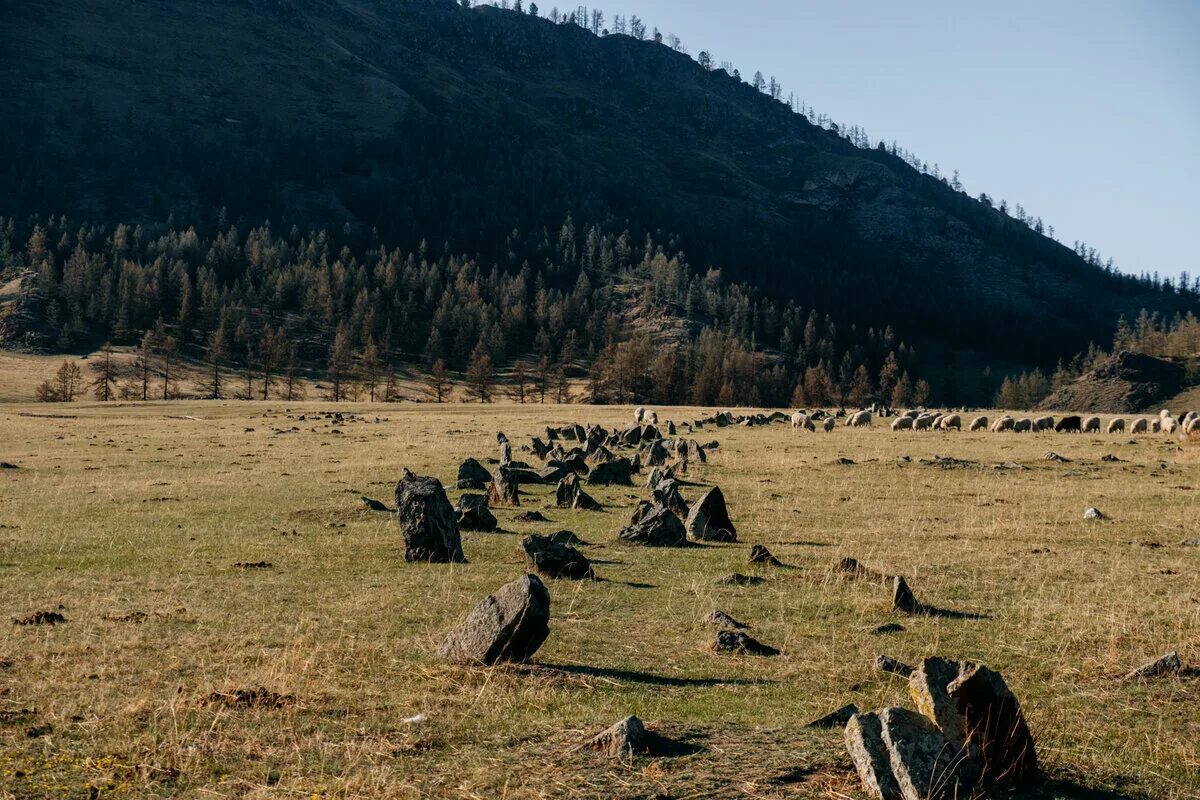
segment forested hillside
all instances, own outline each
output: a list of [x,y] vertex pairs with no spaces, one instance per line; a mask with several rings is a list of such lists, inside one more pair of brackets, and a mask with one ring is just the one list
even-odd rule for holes
[[[760,399],[784,397],[814,366],[847,391],[861,365],[878,393],[884,360],[894,351],[903,371],[923,374],[945,401],[984,402],[995,390],[983,367],[1048,367],[1096,342],[1108,346],[1116,318],[1148,308],[1168,316],[1197,307],[1191,288],[1119,275],[1085,247],[1067,248],[986,197],[970,198],[951,180],[914,169],[898,148],[822,124],[781,100],[778,89],[757,85],[642,32],[608,33],[591,14],[542,15],[435,0],[228,0],[150,3],[15,0],[0,31],[1,103],[8,123],[0,128],[0,213],[12,220],[7,270],[34,269],[38,296],[25,307],[46,312],[33,328],[49,347],[67,347],[85,337],[133,341],[159,320],[179,343],[199,354],[213,330],[247,328],[243,341],[283,327],[303,358],[328,360],[341,328],[352,351],[374,344],[397,360],[467,362],[480,340],[498,364],[549,359],[584,367],[634,344],[649,297],[685,336],[671,341],[689,355],[724,337],[722,362],[736,363],[738,347],[756,353]],[[659,297],[647,238],[679,267],[672,290]],[[598,264],[592,235],[631,252],[623,264]],[[26,243],[38,230],[54,263],[45,271]],[[570,252],[559,248],[567,219],[578,221]],[[927,363],[904,365],[903,337]],[[636,396],[662,389],[662,379],[637,382]],[[760,376],[778,368],[779,389]],[[725,394],[749,403],[749,389]]]

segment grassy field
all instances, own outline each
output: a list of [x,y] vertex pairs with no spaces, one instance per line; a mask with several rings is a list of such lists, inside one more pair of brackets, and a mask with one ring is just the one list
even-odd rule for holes
[[[543,511],[550,523],[520,523],[501,509],[502,533],[463,535],[468,565],[407,564],[394,518],[360,509],[360,494],[387,501],[404,466],[451,484],[463,457],[493,457],[497,429],[521,445],[547,424],[626,422],[629,409],[543,406],[340,406],[358,416],[337,425],[313,413],[331,405],[273,403],[0,405],[0,459],[20,468],[0,471],[0,610],[6,618],[56,610],[69,621],[52,627],[5,624],[0,640],[0,797],[152,797],[755,798],[860,796],[839,731],[809,730],[804,723],[849,702],[866,709],[907,701],[904,681],[872,670],[878,653],[912,662],[931,654],[982,660],[1001,671],[1024,703],[1050,783],[1039,797],[1200,797],[1200,678],[1174,677],[1141,686],[1116,679],[1126,670],[1173,649],[1192,667],[1200,663],[1200,549],[1181,544],[1200,535],[1200,447],[1161,436],[929,433],[837,429],[833,434],[792,434],[786,427],[705,429],[695,436],[722,446],[691,479],[723,487],[741,542],[675,551],[624,546],[616,537],[645,488],[590,489],[607,511],[574,512],[552,509],[553,487],[529,487],[523,508]],[[603,582],[552,581],[552,634],[529,668],[470,669],[443,664],[434,653],[444,634],[482,597],[525,571],[516,549],[520,535],[563,528],[580,534]],[[696,751],[679,757],[616,762],[576,749],[581,739],[629,713]],[[980,618],[897,617],[881,588],[840,580],[831,567],[843,555],[906,577],[923,602]],[[785,652],[775,659],[711,654],[705,617],[715,606],[752,625],[753,635]],[[745,562],[751,543],[765,543],[788,567],[756,570]],[[718,578],[733,571],[767,575],[761,587],[723,587]],[[979,463],[950,471],[919,463],[937,454]],[[907,630],[879,637],[870,628],[898,620]],[[261,688],[273,693],[240,703],[236,692]],[[692,419],[696,410],[659,410],[663,418]],[[1108,520],[1084,521],[1087,506],[1102,508]],[[1064,464],[1043,459],[1050,449],[1072,460]],[[269,570],[234,567],[264,560]]]

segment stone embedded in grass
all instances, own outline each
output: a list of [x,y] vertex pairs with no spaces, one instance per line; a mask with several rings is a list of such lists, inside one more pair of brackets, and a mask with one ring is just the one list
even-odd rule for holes
[[851,703],[846,705],[819,718],[808,723],[805,727],[810,728],[840,728],[845,726],[853,716],[859,713],[859,709],[855,704]]
[[66,623],[68,620],[60,613],[56,611],[38,611],[22,618],[13,618],[13,623],[19,626],[42,625],[53,625]]
[[514,521],[526,523],[545,522],[550,521],[540,512],[535,510],[518,513],[513,517]]
[[885,673],[895,674],[905,678],[910,677],[914,671],[913,667],[892,657],[884,655],[880,655],[875,658],[873,664],[874,668]]
[[241,569],[252,570],[268,570],[273,569],[273,565],[271,562],[263,561],[259,561],[255,562],[234,562],[233,567]]
[[725,612],[719,609],[714,609],[706,618],[706,622],[720,627],[732,629],[745,629],[750,626],[737,620]]
[[520,545],[522,553],[532,567],[540,574],[550,578],[560,578],[580,580],[596,578],[589,559],[572,546],[554,541],[550,536],[532,535],[524,538]]
[[[978,663],[963,663],[959,676],[948,685],[947,692],[956,703],[965,723],[966,738],[978,756],[980,767],[979,779],[985,783],[1003,781],[1020,783],[1036,776],[1037,762],[1035,744],[1018,701],[998,672]],[[971,773],[964,769],[963,774],[969,777]]]
[[963,666],[961,662],[939,657],[928,657],[923,659],[909,677],[909,690],[918,710],[938,726],[953,749],[953,753],[959,756],[965,761],[976,763],[977,750],[968,741],[965,718],[959,709],[958,703],[949,695],[948,686],[962,674]]
[[918,614],[922,612],[923,608],[902,576],[893,576],[893,609],[902,612],[912,614]]
[[711,646],[712,651],[731,653],[744,655],[773,656],[779,655],[780,651],[773,647],[764,644],[743,632],[731,630],[719,630]]
[[488,505],[495,508],[510,507],[520,507],[519,492],[519,485],[510,468],[501,465],[497,470],[488,489],[487,496]]
[[766,583],[768,579],[757,576],[749,576],[739,573],[732,573],[721,578],[718,582],[723,585],[750,586],[756,586]]
[[714,486],[697,501],[688,514],[686,528],[688,537],[694,541],[737,542],[736,529],[729,516],[724,495],[719,487]]
[[958,789],[963,780],[959,770],[961,765],[947,746],[946,738],[934,723],[922,715],[904,708],[887,708],[879,713],[883,743],[888,748],[890,765],[901,797],[905,800],[933,800],[954,798],[964,796]]
[[557,543],[572,546],[589,546],[589,543],[585,541],[573,532],[569,530],[560,530],[550,535],[550,539]]
[[679,518],[685,518],[689,516],[689,507],[680,490],[678,481],[673,478],[661,480],[654,488],[652,492],[652,503],[663,506],[671,509]]
[[397,519],[405,541],[405,561],[422,561],[440,563],[461,563],[466,561],[462,548],[459,528],[454,511],[440,482],[435,478],[417,475],[406,469],[396,487]]
[[486,496],[477,494],[463,494],[455,508],[458,523],[461,530],[467,530],[487,532],[495,531],[498,526],[498,521],[488,506]]
[[367,510],[379,512],[386,512],[390,510],[385,504],[375,499],[364,496],[362,496],[361,501]]
[[0,461],[0,469],[9,470],[15,470],[19,469],[18,465],[8,462]]
[[835,566],[835,570],[856,580],[887,585],[892,583],[893,577],[867,567],[856,559],[849,557],[839,559]]
[[650,509],[640,520],[621,530],[619,535],[621,539],[632,543],[655,547],[681,547],[689,545],[684,526],[670,509],[659,506]]
[[601,510],[600,504],[583,490],[576,475],[569,472],[558,484],[556,491],[556,505],[560,508],[564,508],[580,510],[597,511]]
[[1179,672],[1182,668],[1182,663],[1178,652],[1172,651],[1130,672],[1125,676],[1125,680],[1136,681],[1146,681],[1166,675]]
[[898,623],[885,623],[870,629],[870,633],[874,635],[884,635],[902,632],[906,630],[904,626]]
[[632,486],[632,480],[631,476],[633,465],[629,458],[621,457],[595,466],[588,474],[587,483],[591,485],[615,485]]
[[585,748],[612,756],[625,756],[646,752],[649,748],[649,739],[643,724],[636,716],[629,716],[619,721],[584,744]]
[[890,754],[882,738],[882,724],[878,712],[854,714],[845,727],[845,744],[865,789],[870,796],[879,800],[903,800],[891,767]]
[[527,662],[549,635],[550,592],[536,575],[527,574],[505,585],[479,603],[462,623],[450,632],[438,650],[438,654],[453,663],[492,665],[502,661],[511,662]]
[[1084,511],[1084,519],[1089,519],[1102,520],[1106,518],[1104,514],[1098,508],[1090,507]]
[[483,490],[492,480],[492,474],[474,458],[468,458],[459,465],[457,476],[457,488],[469,490]]
[[779,567],[785,566],[764,545],[758,544],[753,545],[748,559],[750,563]]
[[283,694],[261,687],[257,687],[249,689],[237,689],[223,692],[219,691],[213,692],[204,698],[204,703],[211,705],[219,705],[231,708],[282,708],[295,702],[294,696],[290,694]]

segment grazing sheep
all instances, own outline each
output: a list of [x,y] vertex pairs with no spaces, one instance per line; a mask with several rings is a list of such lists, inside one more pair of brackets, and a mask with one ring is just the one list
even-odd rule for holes
[[1101,428],[1101,419],[1097,416],[1093,416],[1086,419],[1083,424],[1083,432],[1088,433],[1093,433],[1091,432],[1099,433]]
[[987,429],[989,425],[989,419],[985,416],[980,416],[973,419],[969,427],[969,431],[973,432]]
[[934,420],[934,416],[929,414],[923,414],[913,419],[913,430],[926,430],[930,428]]
[[868,427],[872,426],[873,416],[869,410],[862,410],[851,415],[848,419],[847,425],[851,427]]
[[921,415],[920,410],[912,409],[904,412],[903,416],[914,419]]
[[1166,416],[1161,418],[1161,426],[1162,432],[1169,434],[1175,433],[1179,426],[1178,422],[1171,416]]
[[891,431],[911,430],[915,421],[911,418],[906,416],[902,416],[896,418],[891,425]]
[[1123,418],[1116,418],[1111,420],[1107,427],[1107,433],[1110,434],[1124,432],[1125,428],[1125,422]]
[[642,423],[646,413],[646,409],[643,407],[639,407],[634,411],[635,422],[638,426]]
[[1144,418],[1140,418],[1132,422],[1130,429],[1131,434],[1145,434],[1148,430],[1148,421]]
[[1006,415],[996,420],[992,425],[991,430],[993,432],[999,432],[1013,430],[1015,423],[1015,421],[1013,417]]
[[657,413],[653,411],[649,411],[645,418],[648,423],[649,424],[657,428],[659,422]]
[[1184,432],[1189,434],[1200,433],[1200,417],[1193,417],[1184,429]]
[[1016,421],[1013,425],[1013,432],[1029,432],[1032,428],[1032,421],[1028,418],[1023,418]]
[[1150,432],[1156,434],[1160,433],[1162,428],[1162,423],[1160,418],[1157,418],[1150,421]]
[[798,428],[802,427],[807,420],[807,417],[803,412],[797,411],[792,414],[790,419],[793,432],[795,432]]
[[832,432],[836,425],[836,421],[835,417],[831,416],[826,416],[823,421],[822,426],[825,432]]
[[1034,420],[1034,430],[1039,431],[1052,430],[1055,426],[1055,419],[1051,416],[1043,416]]
[[1078,433],[1082,431],[1082,418],[1078,415],[1073,415],[1062,418],[1053,429],[1057,432],[1071,432]]
[[961,417],[957,414],[946,414],[937,421],[937,426],[940,430],[944,430],[948,431],[952,428],[957,431],[961,431]]

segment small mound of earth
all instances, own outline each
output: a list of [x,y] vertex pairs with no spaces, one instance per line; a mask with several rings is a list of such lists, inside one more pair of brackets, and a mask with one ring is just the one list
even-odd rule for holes
[[204,703],[210,705],[219,705],[230,708],[282,708],[295,702],[295,696],[288,694],[280,694],[262,687],[246,689],[238,689],[222,692],[213,692],[204,698]]
[[68,620],[60,613],[56,611],[38,611],[22,618],[13,618],[13,623],[20,626],[39,625],[52,625],[66,623]]
[[271,562],[263,561],[257,562],[236,562],[232,565],[235,568],[251,570],[262,570],[273,569],[273,565]]

